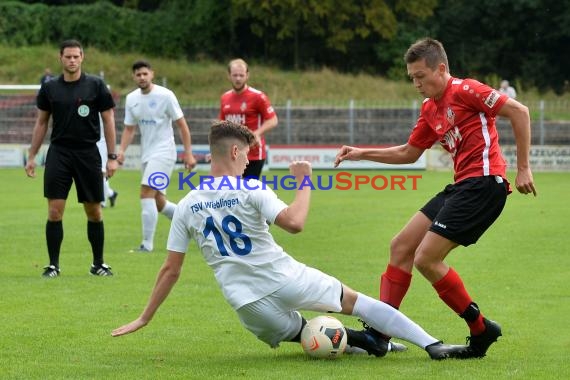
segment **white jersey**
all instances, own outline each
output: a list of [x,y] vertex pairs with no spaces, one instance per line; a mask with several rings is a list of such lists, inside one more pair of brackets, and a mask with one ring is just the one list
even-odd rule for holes
[[173,131],[172,122],[178,120],[184,116],[178,101],[174,93],[170,90],[164,87],[154,84],[152,90],[147,94],[143,94],[139,88],[128,94],[126,98],[124,125],[138,125],[140,129],[141,139],[141,160],[143,163],[148,162],[151,158],[162,157],[169,157],[174,160],[176,159],[176,148]]
[[252,179],[246,183],[234,177],[217,177],[211,184],[212,189],[196,187],[179,202],[172,221],[167,246],[168,250],[185,253],[191,238],[196,241],[206,262],[213,270],[217,281],[227,301],[236,310],[244,305],[260,299],[287,285],[305,266],[288,255],[274,240],[269,231],[268,222],[273,223],[278,214],[288,206],[270,189],[264,189],[262,182]]
[[100,138],[97,142],[96,144],[98,148],[101,157],[102,167],[102,171],[106,173],[106,166],[108,158],[108,153],[107,148],[104,131],[104,125],[101,117],[99,114],[100,132]]

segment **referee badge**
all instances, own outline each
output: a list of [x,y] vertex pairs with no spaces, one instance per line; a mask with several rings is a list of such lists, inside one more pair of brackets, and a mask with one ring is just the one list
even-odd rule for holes
[[89,115],[90,111],[89,107],[86,105],[80,105],[77,110],[78,114],[82,117],[86,117]]

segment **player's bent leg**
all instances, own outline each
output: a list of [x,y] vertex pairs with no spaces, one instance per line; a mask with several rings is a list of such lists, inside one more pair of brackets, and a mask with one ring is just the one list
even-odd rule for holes
[[276,303],[265,298],[245,305],[236,310],[241,323],[245,328],[256,336],[260,340],[264,342],[273,348],[278,347],[280,342],[288,341],[297,342],[297,337],[299,337],[299,342],[304,319],[298,311],[284,311],[279,308]]
[[[348,328],[346,328],[347,334],[347,341],[348,353],[360,353],[364,351],[371,355],[383,358],[390,349],[390,344],[377,330],[366,328],[364,330],[358,331]],[[342,284],[341,313],[348,315],[355,315],[355,306],[359,298],[359,294],[347,286]]]
[[426,215],[421,212],[417,212],[408,222],[404,227],[392,240],[390,246],[390,265],[399,268],[404,271],[410,273],[412,272],[414,260],[414,256],[418,247],[427,233],[432,222]]
[[445,276],[449,269],[449,267],[443,262],[451,250],[458,246],[458,244],[448,239],[428,230],[416,251],[414,261],[414,265],[423,276],[432,284],[438,281]]
[[352,315],[359,317],[369,326],[378,332],[399,338],[410,342],[422,348],[439,341],[437,339],[425,332],[422,328],[399,311],[387,304],[367,296],[359,292]]
[[[429,228],[431,222],[427,216],[420,211],[413,216],[402,230],[392,239],[390,249],[390,262],[380,279],[380,292],[379,299],[397,309],[398,309],[410,286],[412,278],[412,271],[415,252],[423,237]],[[403,347],[395,344],[396,351]],[[389,341],[390,337],[385,334],[384,339]]]
[[160,192],[157,192],[155,198],[157,208],[158,212],[159,212],[165,215],[168,219],[172,220],[176,206],[176,204],[167,200],[166,195]]

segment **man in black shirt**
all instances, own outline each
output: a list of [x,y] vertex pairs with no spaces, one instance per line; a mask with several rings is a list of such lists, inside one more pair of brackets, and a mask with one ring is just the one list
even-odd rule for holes
[[108,178],[113,175],[118,166],[115,145],[114,101],[104,81],[100,78],[82,73],[81,66],[84,56],[81,44],[75,40],[67,40],[60,44],[60,59],[63,71],[61,75],[43,84],[37,96],[38,115],[34,126],[29,156],[25,169],[28,177],[35,177],[35,157],[47,133],[50,115],[53,119],[53,127],[50,139],[50,146],[46,157],[44,177],[44,195],[48,200],[48,218],[45,232],[50,264],[44,268],[43,277],[57,277],[60,273],[59,263],[60,249],[63,238],[63,229],[62,222],[66,201],[72,182],[75,182],[79,202],[82,203],[87,217],[87,235],[92,248],[93,258],[90,273],[97,276],[112,276],[111,268],[103,261],[104,229],[102,217],[101,203],[104,199],[103,190],[101,160],[96,144],[100,137],[99,113],[101,114],[109,158],[106,169]]

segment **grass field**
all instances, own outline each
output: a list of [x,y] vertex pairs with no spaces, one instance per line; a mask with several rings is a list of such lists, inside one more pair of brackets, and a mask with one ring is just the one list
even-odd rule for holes
[[[114,339],[110,330],[135,318],[144,307],[165,253],[163,249],[168,230],[167,218],[160,217],[153,255],[127,252],[139,243],[140,229],[138,191],[138,172],[121,171],[111,182],[120,194],[115,208],[105,210],[106,260],[117,274],[110,279],[88,276],[91,255],[86,236],[86,221],[73,189],[64,220],[65,235],[61,257],[61,278],[45,280],[40,276],[47,259],[44,235],[46,203],[42,195],[42,170],[34,180],[26,178],[23,169],[2,169],[0,229],[1,233],[0,300],[0,379],[9,379],[297,379],[569,379],[570,330],[567,323],[570,312],[570,265],[568,223],[570,219],[570,173],[534,173],[539,193],[537,199],[512,193],[502,216],[475,246],[455,250],[448,261],[462,276],[468,289],[485,314],[503,325],[503,337],[490,349],[488,357],[480,360],[434,362],[420,349],[412,345],[407,352],[381,358],[346,355],[335,361],[310,360],[296,344],[286,343],[274,351],[243,329],[231,308],[226,304],[208,267],[192,245],[181,279],[150,325],[136,334]],[[450,173],[422,172],[417,191],[375,191],[369,188],[356,191],[314,191],[311,213],[304,232],[293,236],[272,227],[278,243],[299,260],[338,277],[349,286],[375,297],[378,292],[378,277],[387,265],[389,240],[426,199],[450,181]],[[440,301],[431,286],[415,271],[412,286],[401,309],[433,335],[449,343],[463,343],[468,332],[465,324]],[[341,316],[347,326],[358,327],[357,319]],[[178,201],[185,193],[171,189],[169,197]],[[284,201],[291,201],[293,192],[279,191]]]

